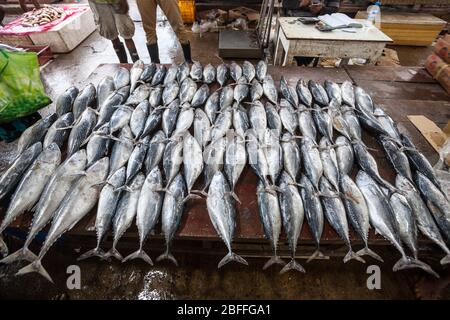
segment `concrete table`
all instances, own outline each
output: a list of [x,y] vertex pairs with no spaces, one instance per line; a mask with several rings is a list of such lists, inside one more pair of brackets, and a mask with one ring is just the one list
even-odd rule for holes
[[350,58],[361,58],[365,59],[371,64],[375,63],[381,54],[386,44],[391,43],[392,39],[387,36],[377,28],[370,28],[352,29],[356,32],[347,32],[338,29],[326,32],[319,31],[313,24],[306,25],[299,22],[296,17],[283,17],[278,19],[277,30],[276,46],[274,58],[274,64],[285,66],[291,64],[295,56],[312,57],[340,58],[346,60]]

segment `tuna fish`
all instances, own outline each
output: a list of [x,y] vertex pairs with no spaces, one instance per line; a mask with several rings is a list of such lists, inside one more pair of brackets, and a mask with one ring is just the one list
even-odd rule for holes
[[242,72],[245,77],[246,78],[248,83],[253,82],[251,81],[255,78],[256,72],[255,68],[252,63],[248,61],[244,61],[242,65]]
[[346,175],[350,173],[353,167],[354,161],[354,155],[353,148],[348,139],[343,136],[339,136],[335,142],[337,147],[336,150],[336,155],[338,167],[341,175]]
[[367,113],[373,113],[374,111],[374,105],[371,97],[360,87],[356,87],[354,91],[356,104],[356,108],[361,111],[363,111]]
[[243,73],[242,69],[240,65],[233,61],[232,61],[230,65],[230,74],[232,79],[236,82],[240,79]]
[[110,126],[110,133],[111,135],[120,130],[124,127],[128,125],[132,114],[134,109],[130,107],[125,105],[120,105],[122,106],[118,106],[111,117],[109,124]]
[[151,89],[149,96],[149,102],[151,107],[154,108],[158,107],[161,103],[162,102],[162,98],[163,88],[161,87],[155,87]]
[[249,85],[247,84],[247,80],[244,75],[242,77],[238,79],[236,87],[234,89],[234,100],[238,103],[239,103],[246,99],[249,93]]
[[251,166],[255,173],[261,181],[267,187],[270,185],[267,179],[268,173],[268,165],[266,157],[264,150],[258,142],[255,134],[249,131],[248,138],[246,148],[248,155],[248,161],[250,166]]
[[98,112],[98,120],[95,129],[99,128],[106,123],[109,122],[113,114],[119,105],[120,105],[127,99],[128,91],[129,87],[124,87],[115,91],[109,95],[103,104],[100,108]]
[[133,93],[136,88],[138,84],[138,82],[143,72],[144,68],[144,64],[142,60],[137,60],[133,65],[130,71],[130,93]]
[[152,80],[154,73],[155,75],[156,69],[156,65],[155,63],[151,63],[146,65],[145,66],[142,73],[140,77],[140,81],[147,83],[150,83]]
[[130,155],[127,166],[126,177],[125,184],[128,185],[131,181],[138,173],[141,169],[144,163],[145,158],[150,138],[150,136],[147,136],[137,143]]
[[229,76],[229,69],[227,65],[223,63],[218,66],[217,67],[217,72],[216,77],[217,75],[217,81],[220,85],[222,87],[225,85],[228,80]]
[[249,119],[251,126],[256,134],[256,136],[260,142],[262,142],[267,128],[267,119],[265,109],[261,102],[259,101],[255,101],[250,108],[248,112]]
[[55,111],[58,116],[59,117],[68,112],[72,111],[73,104],[79,92],[78,88],[74,86],[67,88],[64,93],[60,94],[56,100],[55,105]]
[[93,132],[88,140],[86,147],[87,161],[87,167],[88,167],[101,158],[107,153],[110,144],[109,131],[109,125],[105,124],[100,128],[96,131]]
[[219,110],[221,111],[228,107],[229,107],[232,105],[234,97],[234,88],[230,85],[227,86],[222,88],[219,99]]
[[[276,130],[277,134],[280,135],[283,129],[283,125],[281,117],[279,112],[281,105],[281,103],[278,109],[274,106],[271,103],[267,102],[265,108],[266,111],[267,127],[272,130]],[[285,114],[290,112],[284,112]]]
[[205,149],[203,155],[205,165],[204,168],[204,177],[205,181],[203,189],[206,190],[210,184],[212,179],[216,172],[222,170],[224,163],[224,156],[226,149],[226,138],[224,137],[210,143]]
[[329,105],[329,99],[326,91],[321,84],[318,83],[312,80],[308,80],[308,86],[312,96],[317,104],[318,104],[323,107],[325,107]]
[[135,139],[138,139],[142,133],[145,125],[146,120],[148,116],[150,110],[150,106],[149,101],[145,100],[140,103],[137,106],[133,111],[132,115],[131,115],[129,123],[130,123],[130,128],[133,134]]
[[162,100],[164,105],[168,105],[169,104],[177,98],[178,94],[180,89],[178,83],[175,81],[173,81],[165,85],[162,95]]
[[231,127],[232,123],[232,110],[231,108],[227,108],[220,112],[219,114],[214,123],[214,124],[211,129],[211,141],[215,141],[225,136],[227,132]]
[[216,77],[216,70],[214,66],[211,64],[207,64],[209,65],[206,65],[203,71],[203,79],[204,83],[209,84],[213,83],[215,81]]
[[111,151],[110,166],[110,172],[114,173],[121,167],[126,165],[134,147],[133,140],[132,142],[133,137],[129,126],[125,126],[119,133],[119,139],[115,141]]
[[56,114],[51,115],[39,120],[34,124],[26,129],[21,135],[18,141],[17,148],[18,153],[22,153],[23,151],[31,146],[37,142],[40,142],[44,137],[48,129],[58,118]]
[[197,85],[195,81],[190,78],[186,78],[181,84],[179,95],[181,105],[187,102],[190,104],[197,90]]
[[[74,117],[72,112],[68,112],[59,117],[50,127],[47,132],[44,139],[43,144],[44,148],[48,147],[51,143],[56,143],[60,149],[63,145],[69,134],[69,128],[73,123]],[[66,129],[59,130],[64,127]]]
[[296,181],[300,170],[301,164],[301,156],[299,146],[290,133],[284,133],[281,139],[281,146],[282,148],[284,169],[289,175],[293,181]]
[[294,108],[287,100],[281,99],[280,102],[280,107],[279,112],[280,118],[284,128],[292,135],[295,135],[298,125],[298,119],[296,110]]
[[202,109],[198,108],[196,110],[195,108],[194,119],[194,136],[201,148],[204,149],[209,142],[210,141],[210,137],[211,127],[210,121],[207,115]]
[[319,105],[315,104],[314,105],[312,115],[317,128],[322,135],[327,137],[330,141],[333,141],[333,122],[331,117],[329,113],[329,111],[322,109]]
[[158,108],[153,109],[147,119],[142,133],[140,137],[141,138],[153,133],[159,126],[162,120],[163,108],[159,107],[160,108],[156,107]]
[[153,87],[162,84],[163,81],[165,77],[167,70],[167,69],[164,65],[160,64],[156,67],[155,75],[154,73],[151,83],[152,88]]
[[19,270],[17,275],[21,275],[32,272],[37,272],[53,283],[52,279],[42,265],[42,259],[51,247],[60,236],[74,227],[87,213],[91,211],[97,202],[100,190],[99,185],[103,182],[107,175],[109,162],[108,158],[103,158],[87,170],[86,175],[79,179],[67,195],[55,213],[53,221],[44,243],[37,258],[29,265]]
[[163,164],[164,172],[166,180],[166,186],[170,185],[172,181],[179,172],[182,161],[183,142],[181,137],[175,137],[167,143],[164,151],[163,158]]
[[166,251],[156,259],[159,261],[166,259],[172,261],[178,267],[178,263],[177,261],[170,251],[171,242],[179,228],[184,210],[184,200],[186,196],[186,186],[181,174],[179,172],[168,186],[165,194],[161,211],[162,227],[162,231],[164,235],[166,243]]
[[251,81],[250,93],[250,97],[253,102],[260,99],[263,95],[264,93],[262,85],[255,79],[253,79],[252,83]]
[[217,113],[220,109],[220,107],[219,103],[220,97],[219,92],[216,91],[211,94],[206,101],[205,105],[204,110],[209,119],[211,123],[214,123]]
[[166,136],[168,137],[172,136],[173,130],[175,129],[177,122],[178,117],[180,110],[180,106],[178,98],[168,105],[166,109],[163,111],[162,116],[162,129]]
[[352,108],[355,108],[355,95],[352,83],[349,81],[344,81],[341,86],[341,90],[342,102],[346,105]]
[[316,126],[315,126],[312,114],[308,109],[304,108],[300,108],[298,112],[299,128],[300,131],[302,136],[307,137],[314,141],[316,141],[317,133]]
[[209,189],[207,200],[207,208],[210,219],[216,231],[227,247],[229,253],[219,262],[218,267],[219,268],[232,261],[248,265],[247,261],[232,251],[231,243],[233,238],[236,224],[236,214],[233,199],[230,194],[230,188],[224,176],[221,171],[217,171],[213,177]]
[[284,77],[283,75],[281,78],[280,85],[280,89],[282,94],[287,101],[294,107],[296,107],[299,103],[299,99],[296,90],[290,86]]
[[267,128],[264,141],[262,147],[266,157],[268,166],[268,174],[274,186],[283,168],[283,155],[278,134]]
[[329,80],[325,80],[324,85],[330,101],[334,100],[339,106],[342,104],[342,96],[341,87],[337,84],[334,82]]
[[277,104],[278,100],[278,93],[274,82],[271,76],[270,75],[266,75],[266,77],[265,77],[262,85],[264,94],[271,103],[276,104]]
[[301,152],[302,154],[305,173],[317,191],[319,188],[319,181],[323,174],[323,167],[318,146],[314,140],[305,137],[301,142]]
[[147,84],[143,84],[136,88],[129,96],[125,103],[126,105],[130,105],[135,106],[144,100],[148,99],[151,91],[153,89]]
[[121,67],[116,71],[116,72],[113,77],[114,85],[116,90],[129,85],[130,83],[130,73],[128,69]]
[[166,137],[163,131],[160,130],[155,133],[151,139],[149,144],[145,161],[146,172],[149,173],[156,167],[158,166],[163,156],[166,145]]
[[246,110],[239,105],[234,104],[236,105],[233,108],[232,122],[235,133],[241,137],[244,138],[248,129],[249,129],[250,125],[248,117]]
[[173,136],[182,135],[187,131],[190,129],[194,120],[194,108],[189,107],[189,104],[186,104],[182,106],[180,113],[178,117],[175,130],[173,132]]
[[356,141],[354,140],[360,141],[362,140],[362,136],[361,127],[358,118],[352,110],[348,110],[343,112],[343,117],[346,123],[347,123],[348,133],[352,141]]
[[189,76],[190,70],[189,64],[186,61],[178,66],[177,75],[177,79],[178,83],[181,83]]
[[193,107],[197,107],[201,106],[205,103],[209,96],[210,90],[209,91],[209,87],[207,84],[203,84],[196,92],[193,97],[192,100],[191,106]]
[[76,120],[88,107],[93,107],[94,102],[96,97],[96,90],[94,85],[90,83],[79,93],[73,104],[73,113]]
[[97,120],[95,111],[91,108],[87,108],[76,121],[73,125],[69,135],[68,141],[67,152],[67,156],[71,156],[73,154],[78,151],[84,141],[88,138],[92,131],[95,125]]
[[240,202],[240,201],[234,191],[236,185],[246,165],[247,161],[247,156],[245,146],[245,142],[243,137],[238,135],[234,135],[226,145],[225,158],[224,172],[230,184],[231,194],[236,201]]
[[296,90],[299,98],[299,102],[310,108],[312,106],[312,102],[313,98],[311,93],[305,81],[306,80],[299,79],[296,86]]
[[191,67],[190,73],[190,77],[195,81],[200,81],[202,80],[203,72],[203,68],[199,61],[194,61],[194,62]]
[[394,139],[400,143],[401,141],[401,137],[397,127],[392,118],[384,112],[384,110],[380,108],[375,108],[374,112],[374,116],[375,116],[382,127],[388,132],[390,137]]
[[320,145],[320,157],[322,162],[323,168],[323,173],[325,177],[326,177],[333,187],[335,191],[339,191],[339,184],[340,174],[339,172],[337,158],[335,150],[332,148],[331,143],[326,137],[323,137],[320,142],[319,147]]
[[267,64],[262,60],[261,60],[257,63],[256,70],[256,78],[261,82],[265,79],[267,72]]
[[378,138],[381,143],[389,161],[396,172],[412,181],[412,175],[409,163],[408,158],[404,152],[390,139],[384,136],[379,136]]
[[183,157],[183,169],[184,177],[186,184],[188,194],[190,194],[195,183],[198,178],[203,170],[203,160],[202,149],[200,145],[194,137],[187,131],[183,138],[183,151],[182,149]]
[[171,65],[167,71],[163,83],[164,87],[173,82],[177,82],[178,65]]

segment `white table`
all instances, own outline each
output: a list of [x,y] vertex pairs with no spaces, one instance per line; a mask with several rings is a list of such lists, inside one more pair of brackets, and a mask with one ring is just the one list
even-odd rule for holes
[[371,28],[352,29],[354,33],[347,32],[338,29],[326,32],[319,31],[313,24],[306,25],[299,22],[296,17],[282,17],[278,19],[277,26],[276,48],[274,58],[274,64],[285,66],[291,64],[295,56],[312,57],[340,58],[347,62],[349,58],[362,58],[367,60],[371,64],[375,63],[380,56],[386,44],[391,43],[392,39],[375,27]]

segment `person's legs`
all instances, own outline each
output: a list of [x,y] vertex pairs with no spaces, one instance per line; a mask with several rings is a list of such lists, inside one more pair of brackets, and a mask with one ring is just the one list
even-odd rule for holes
[[158,0],[158,4],[166,16],[181,45],[183,52],[184,57],[186,61],[190,63],[192,62],[191,57],[191,51],[190,44],[181,15],[181,13],[176,0]]
[[121,42],[119,38],[117,38],[112,40],[111,39],[112,44],[120,63],[128,63],[128,59],[126,53],[125,47],[123,43]]
[[125,44],[127,48],[133,62],[136,62],[139,58],[136,48],[135,44],[132,38],[135,32],[135,26],[133,21],[128,14],[114,14],[115,22],[120,36],[125,40]]
[[159,52],[157,43],[156,24],[156,20],[157,0],[137,0],[137,4],[142,20],[144,30],[146,34],[147,42],[147,46],[149,53],[151,61],[155,63],[160,63],[159,56]]

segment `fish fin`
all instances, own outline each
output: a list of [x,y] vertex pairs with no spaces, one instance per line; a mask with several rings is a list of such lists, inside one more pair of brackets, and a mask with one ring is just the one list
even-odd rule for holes
[[109,257],[113,257],[120,261],[124,260],[122,256],[115,247],[112,247],[103,257],[104,259],[108,259]]
[[359,256],[363,256],[366,255],[372,257],[372,258],[381,262],[384,262],[382,258],[372,250],[370,248],[366,247],[355,253]]
[[264,263],[263,270],[269,269],[268,268],[275,264],[286,265],[286,263],[279,257],[275,255],[276,256],[271,257],[265,264]]
[[198,193],[205,197],[209,196],[208,195],[208,192],[207,194],[204,190],[191,190],[191,193]]
[[441,265],[450,264],[450,254],[447,255],[440,260]]
[[182,201],[182,203],[186,203],[188,201],[192,199],[204,199],[201,196],[193,194],[191,194],[191,193],[187,195]]
[[151,258],[141,249],[140,249],[135,252],[129,255],[122,260],[122,262],[126,262],[126,261],[135,259],[139,258],[141,259],[150,265],[153,266],[153,262]]
[[291,261],[283,267],[283,268],[280,272],[280,274],[283,274],[289,271],[290,270],[296,270],[300,272],[305,273],[306,272],[302,265],[295,261],[295,259],[291,259]]
[[77,258],[77,261],[80,261],[94,256],[102,258],[107,254],[100,248],[98,247],[95,248],[90,250],[81,255]]
[[8,255],[9,251],[9,250],[5,242],[4,241],[3,237],[0,233],[0,254],[4,257]]
[[353,259],[358,261],[362,263],[365,263],[365,260],[363,259],[356,253],[351,249],[349,251],[343,259],[344,263],[346,263],[351,260]]
[[75,126],[73,125],[70,126],[57,128],[54,130],[58,131],[61,131],[71,129]]
[[25,260],[31,262],[35,261],[38,257],[26,247],[22,247],[24,248],[20,249],[13,253],[0,260],[0,263],[9,264],[16,261],[20,261]]
[[242,204],[242,203],[237,195],[233,190],[231,193],[230,191],[230,195],[234,198],[234,200],[240,204]]
[[321,259],[327,257],[318,249],[307,259],[307,263],[308,263],[315,259]]
[[168,251],[166,251],[166,252],[160,255],[156,260],[157,261],[168,260],[172,261],[175,265],[176,266],[178,267],[178,263],[174,256]]
[[218,263],[218,267],[219,269],[229,262],[233,261],[246,265],[248,265],[248,262],[240,256],[232,252],[230,252]]
[[409,257],[402,257],[397,261],[393,267],[393,271],[395,272],[401,270],[417,268],[419,268],[432,275],[437,278],[441,277],[427,264],[417,259],[416,259]]
[[35,260],[35,261],[28,265],[20,269],[16,274],[16,276],[21,275],[28,274],[26,273],[36,272],[40,274],[44,277],[49,281],[54,284],[54,282],[51,277],[42,265],[41,260]]

